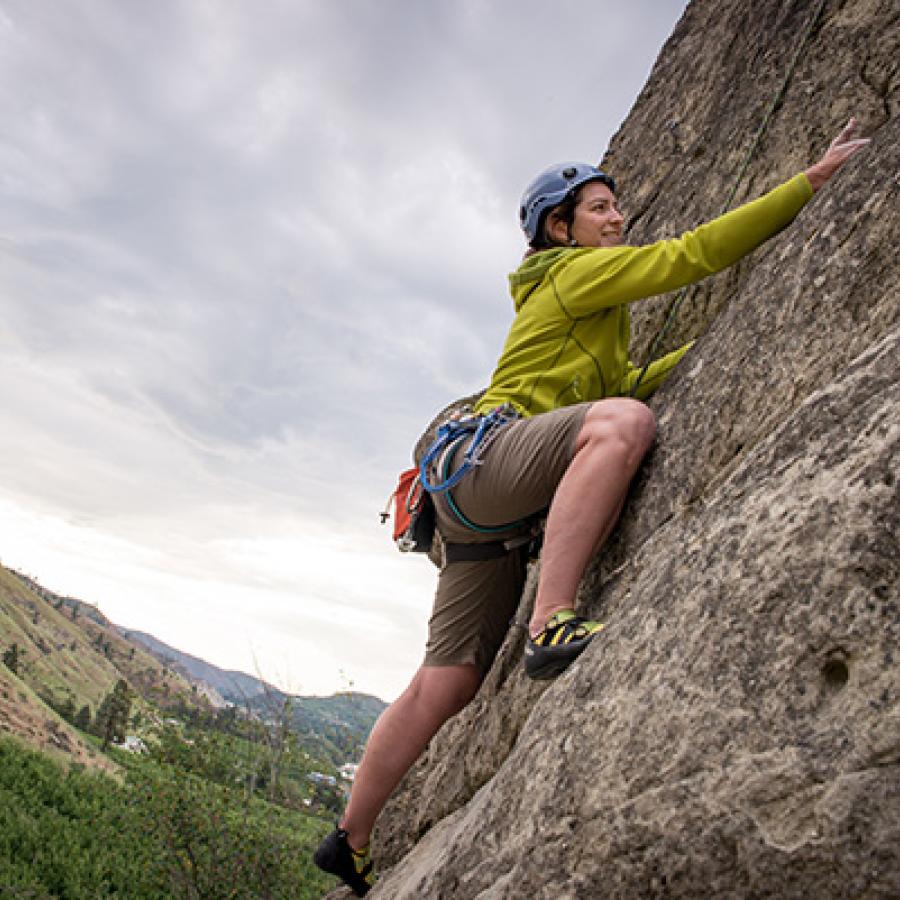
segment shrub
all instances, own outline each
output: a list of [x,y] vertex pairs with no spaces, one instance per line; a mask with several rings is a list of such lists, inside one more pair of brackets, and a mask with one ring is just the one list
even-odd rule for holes
[[120,754],[128,768],[125,783],[73,767],[66,773],[57,763],[6,738],[0,738],[0,896],[84,900],[114,896],[133,898],[295,898],[309,900],[320,896],[331,882],[311,864],[312,849],[330,826],[322,820],[279,808],[258,799],[245,804],[242,795],[174,768]]

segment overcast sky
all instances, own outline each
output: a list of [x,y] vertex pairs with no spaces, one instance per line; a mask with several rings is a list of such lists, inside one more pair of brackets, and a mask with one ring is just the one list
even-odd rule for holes
[[522,188],[538,170],[560,159],[598,160],[632,104],[686,3],[681,0],[634,0],[627,4],[565,0],[258,0],[0,0],[0,562],[33,575],[50,588],[95,603],[112,619],[225,667],[255,671],[297,693],[327,693],[350,686],[393,700],[421,659],[436,570],[426,560],[399,555],[377,517],[424,424],[447,402],[485,386],[513,314],[505,280],[524,250],[515,215]]

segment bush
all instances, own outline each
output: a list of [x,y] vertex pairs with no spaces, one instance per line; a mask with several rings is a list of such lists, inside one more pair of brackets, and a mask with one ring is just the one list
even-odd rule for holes
[[66,774],[54,761],[26,749],[5,738],[0,741],[0,885],[13,896],[62,897],[74,900],[112,896],[148,897],[164,895],[164,883],[151,871],[152,845],[141,839],[123,790],[112,779],[74,770]]
[[327,829],[326,823],[275,807],[259,799],[245,803],[242,794],[179,771],[140,766],[129,777],[135,787],[136,812],[162,846],[157,861],[157,874],[167,882],[171,896],[204,898],[245,897],[249,898],[318,897],[330,882],[311,863],[311,850]]
[[239,794],[167,766],[128,756],[126,783],[72,768],[68,773],[50,759],[0,737],[0,891],[4,897],[117,898],[297,898],[305,900],[321,896],[331,881],[312,866],[311,851],[330,826],[322,820],[275,807],[258,799],[246,805]]

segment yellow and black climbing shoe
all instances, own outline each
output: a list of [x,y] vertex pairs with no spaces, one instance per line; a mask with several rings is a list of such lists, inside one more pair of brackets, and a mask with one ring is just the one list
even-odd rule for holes
[[542,631],[534,638],[527,641],[524,652],[524,663],[526,674],[531,678],[537,680],[546,680],[554,678],[565,670],[585,649],[593,637],[605,626],[601,623],[580,618],[573,610],[561,610],[550,617]]
[[364,897],[374,884],[374,873],[368,845],[361,850],[354,850],[350,845],[347,838],[347,832],[338,826],[322,841],[314,855],[314,862],[321,869],[340,878],[357,896]]

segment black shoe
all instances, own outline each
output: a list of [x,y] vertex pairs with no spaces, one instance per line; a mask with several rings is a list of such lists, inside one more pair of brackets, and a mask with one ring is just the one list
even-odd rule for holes
[[362,897],[366,895],[374,883],[373,864],[371,860],[368,845],[361,851],[353,850],[347,839],[347,832],[338,826],[322,841],[314,855],[314,862],[321,869],[342,879],[344,883],[350,887],[357,896]]
[[527,641],[524,651],[524,663],[526,674],[534,680],[549,680],[561,674],[584,650],[594,636],[604,627],[602,623],[586,620],[576,615],[573,610],[561,610],[553,615],[547,622],[543,630],[534,638]]

